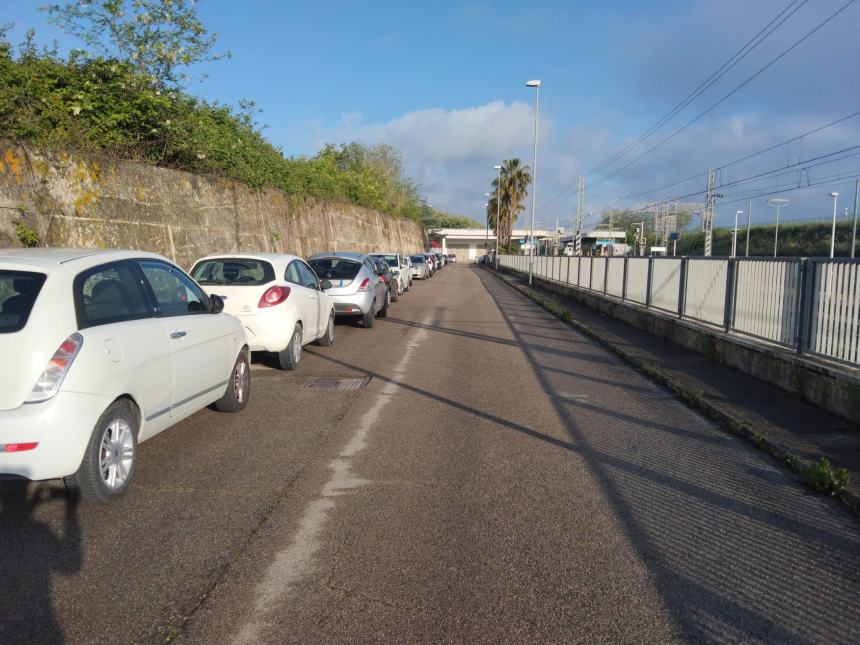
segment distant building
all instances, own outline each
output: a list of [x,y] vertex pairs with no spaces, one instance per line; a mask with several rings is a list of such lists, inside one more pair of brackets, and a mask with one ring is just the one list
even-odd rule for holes
[[[430,235],[439,244],[434,246],[443,253],[456,255],[458,262],[473,262],[486,253],[484,246],[488,246],[491,251],[495,249],[496,237],[491,229],[488,234],[486,228],[473,228],[471,229],[430,229]],[[529,237],[529,229],[513,229],[512,234],[512,243],[523,242]],[[553,232],[549,230],[536,230],[534,232],[536,242],[553,239]]]

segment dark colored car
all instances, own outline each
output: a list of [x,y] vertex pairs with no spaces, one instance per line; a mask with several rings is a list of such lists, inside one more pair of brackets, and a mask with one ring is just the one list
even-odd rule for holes
[[377,256],[369,256],[374,263],[378,266],[379,270],[378,274],[381,280],[383,280],[387,286],[389,291],[389,301],[393,302],[398,300],[398,293],[397,276],[395,276],[389,264],[383,257]]

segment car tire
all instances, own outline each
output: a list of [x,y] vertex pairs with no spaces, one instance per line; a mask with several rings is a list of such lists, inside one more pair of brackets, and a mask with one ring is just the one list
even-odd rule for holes
[[286,348],[278,353],[279,367],[284,370],[294,370],[298,368],[301,361],[302,351],[302,326],[297,322],[290,340]]
[[361,320],[363,328],[369,329],[373,327],[375,322],[375,314],[373,310],[373,302],[369,311],[362,316]]
[[228,380],[228,386],[223,396],[213,403],[213,407],[220,412],[234,413],[242,410],[247,404],[250,394],[251,385],[249,353],[243,349],[237,358]]
[[[394,295],[390,297],[392,302],[396,302],[399,298],[399,297],[402,292],[400,288],[399,280],[398,282],[394,289]],[[389,288],[389,292],[391,291]]]
[[77,472],[65,478],[67,489],[87,501],[104,503],[114,501],[125,493],[136,473],[136,465],[138,457],[138,441],[139,421],[137,408],[129,400],[121,399],[112,403],[101,416],[95,426],[86,448],[82,462]]
[[324,335],[317,340],[317,344],[321,346],[330,346],[334,344],[334,327],[335,315],[333,310],[330,315]]
[[385,302],[383,306],[377,314],[378,318],[385,318],[387,315],[389,306],[392,301],[390,290],[387,290],[385,296]]

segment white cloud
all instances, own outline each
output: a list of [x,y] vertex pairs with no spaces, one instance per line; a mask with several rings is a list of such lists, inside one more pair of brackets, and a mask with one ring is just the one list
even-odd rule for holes
[[[438,208],[480,219],[483,215],[482,200],[494,176],[493,168],[501,159],[520,156],[526,164],[530,164],[534,122],[533,106],[521,102],[507,103],[496,101],[482,105],[453,110],[433,108],[411,112],[386,123],[364,124],[359,114],[344,115],[339,126],[321,138],[319,142],[356,140],[371,144],[379,142],[388,143],[401,151],[407,174],[421,184],[431,204]],[[545,120],[541,125],[541,139],[546,140],[552,133],[552,124]]]

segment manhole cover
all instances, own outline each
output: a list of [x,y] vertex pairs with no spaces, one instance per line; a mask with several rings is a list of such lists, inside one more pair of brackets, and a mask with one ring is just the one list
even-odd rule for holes
[[365,387],[370,381],[372,377],[352,378],[323,377],[325,378],[319,378],[307,385],[306,387],[330,390],[356,390]]

